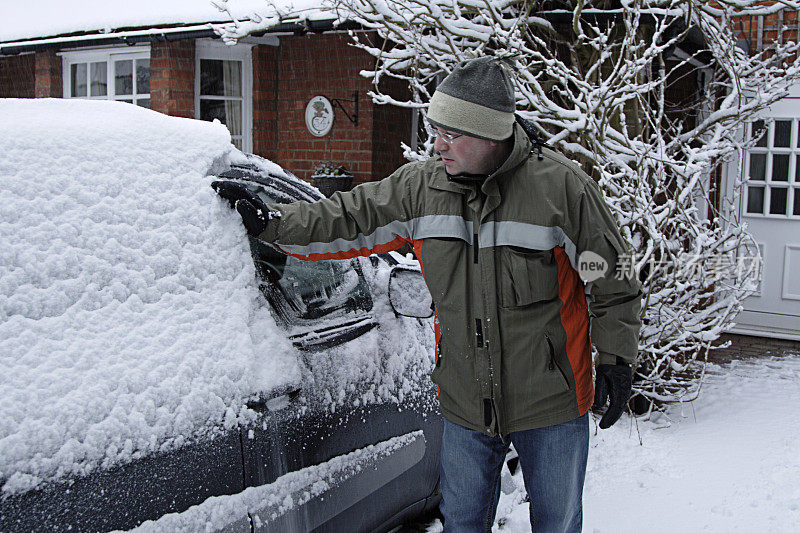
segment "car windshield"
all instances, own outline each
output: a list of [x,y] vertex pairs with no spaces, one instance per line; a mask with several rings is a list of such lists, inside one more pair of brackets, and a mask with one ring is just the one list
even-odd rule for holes
[[[269,245],[251,238],[251,249],[261,281],[261,289],[282,320],[288,324],[301,325],[308,321],[339,317],[349,313],[368,311],[372,308],[372,300],[358,260],[303,261],[281,253]],[[266,202],[282,201],[274,198],[266,187],[248,183],[249,188],[255,192]]]

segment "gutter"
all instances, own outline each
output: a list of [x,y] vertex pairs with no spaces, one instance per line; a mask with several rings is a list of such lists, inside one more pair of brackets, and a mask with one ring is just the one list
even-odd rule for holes
[[53,49],[63,49],[114,44],[122,44],[133,45],[138,43],[175,41],[181,39],[208,37],[216,35],[209,24],[172,28],[167,28],[126,31],[108,34],[96,33],[81,35],[65,36],[40,39],[0,43],[0,55],[9,55]]
[[[121,44],[134,45],[139,43],[168,42],[186,39],[217,37],[210,22],[204,24],[167,28],[152,28],[117,32],[105,34],[99,32],[87,34],[14,41],[0,43],[0,56],[20,54],[52,49],[63,50],[72,48]],[[283,23],[262,32],[255,32],[251,35],[258,37],[268,34],[300,35],[361,28],[358,24],[348,21],[337,26],[334,19],[306,20],[302,22]]]

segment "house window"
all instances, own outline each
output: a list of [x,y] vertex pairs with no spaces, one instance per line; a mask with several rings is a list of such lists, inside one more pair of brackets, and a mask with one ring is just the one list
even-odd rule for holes
[[773,122],[755,121],[749,124],[748,133],[751,139],[757,139],[753,147],[748,151],[744,169],[746,179],[745,214],[749,216],[758,216],[784,218],[800,218],[800,119],[778,118]]
[[64,63],[64,98],[113,99],[137,105],[146,108],[150,108],[150,69],[149,48],[133,51],[116,49],[68,52],[63,53]]
[[252,71],[251,46],[241,44],[231,47],[215,41],[199,40],[197,44],[196,54],[195,99],[196,116],[202,120],[217,120],[226,125],[231,135],[233,144],[238,148],[248,152],[252,151]]

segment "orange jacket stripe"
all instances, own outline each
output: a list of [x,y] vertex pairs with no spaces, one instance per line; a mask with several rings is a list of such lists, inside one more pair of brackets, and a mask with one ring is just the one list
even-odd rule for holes
[[592,361],[589,328],[588,307],[584,291],[584,285],[577,272],[571,265],[567,254],[562,247],[555,247],[554,252],[558,267],[559,298],[563,303],[560,311],[562,324],[566,332],[566,350],[575,381],[575,390],[579,413],[583,414],[592,406],[594,399],[594,391],[592,379]]
[[376,245],[370,248],[366,247],[337,252],[317,253],[312,253],[307,255],[291,253],[279,248],[284,253],[298,259],[315,261],[324,260],[350,259],[359,256],[368,256],[374,254],[381,254],[396,250],[409,241],[405,238],[399,236],[387,243]]

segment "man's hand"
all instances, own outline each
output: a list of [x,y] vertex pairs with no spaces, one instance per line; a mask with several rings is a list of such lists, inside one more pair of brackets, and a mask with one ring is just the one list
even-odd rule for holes
[[597,367],[596,372],[595,394],[594,407],[603,407],[608,399],[609,405],[599,424],[601,429],[605,429],[613,425],[620,417],[626,406],[631,395],[632,375],[630,365],[618,358],[617,364],[602,364]]
[[219,196],[227,200],[232,208],[236,209],[240,215],[243,223],[249,235],[256,237],[262,233],[266,229],[269,219],[273,218],[262,200],[256,195],[247,189],[243,184],[229,181],[214,181],[211,185]]

